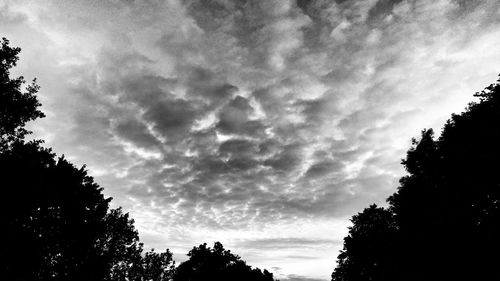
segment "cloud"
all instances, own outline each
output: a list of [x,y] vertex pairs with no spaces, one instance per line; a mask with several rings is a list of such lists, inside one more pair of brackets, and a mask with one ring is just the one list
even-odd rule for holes
[[230,134],[258,137],[265,137],[264,126],[259,120],[250,120],[250,116],[253,112],[253,109],[249,102],[245,97],[237,96],[224,106],[219,113],[219,121],[215,127],[222,133],[226,134]]
[[322,239],[300,238],[295,238],[291,237],[289,238],[267,238],[251,240],[242,241],[237,244],[237,246],[242,247],[249,249],[257,249],[255,250],[264,249],[296,248],[313,247],[321,247],[325,245],[329,246],[333,244],[338,244],[342,241],[331,239]]
[[[471,94],[493,81],[498,73],[500,27],[499,6],[495,0],[471,1],[447,0],[432,1],[383,0],[357,1],[220,1],[97,1],[89,5],[87,1],[58,2],[8,1],[0,5],[0,33],[24,49],[17,71],[29,77],[38,76],[42,87],[40,94],[47,117],[33,124],[33,130],[60,154],[64,153],[79,165],[85,163],[117,205],[122,205],[133,214],[140,231],[146,232],[145,242],[157,245],[163,241],[182,253],[216,233],[243,252],[248,251],[250,260],[265,261],[282,268],[282,279],[301,280],[290,273],[328,280],[343,232],[334,237],[322,227],[319,235],[295,236],[295,227],[283,227],[290,224],[324,225],[331,220],[344,220],[371,203],[384,204],[384,199],[396,189],[398,179],[404,172],[399,162],[412,139],[423,127],[439,129],[452,112],[460,112],[471,98]],[[318,248],[331,243],[335,249],[324,254]],[[308,261],[297,270],[298,256]],[[266,250],[263,256],[253,251],[256,246]],[[285,260],[285,265],[273,258],[274,254]],[[234,242],[243,236],[245,241]]]
[[281,280],[292,281],[323,281],[327,279],[309,278],[308,277],[299,275],[292,274],[290,275],[289,275],[284,279]]

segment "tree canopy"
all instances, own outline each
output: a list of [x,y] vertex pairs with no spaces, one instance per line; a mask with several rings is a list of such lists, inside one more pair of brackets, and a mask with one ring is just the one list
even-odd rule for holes
[[[440,136],[436,139],[432,130],[423,130],[419,140],[413,140],[413,147],[408,150],[406,159],[401,162],[409,173],[400,179],[400,185],[395,193],[388,198],[389,207],[385,209],[372,206],[352,218],[353,225],[344,241],[344,248],[338,258],[338,265],[332,275],[332,280],[338,281],[363,280],[500,280],[500,273],[496,267],[500,262],[498,254],[500,247],[500,149],[500,80],[475,95],[480,101],[470,103],[463,113],[453,115],[446,123]],[[382,217],[385,223],[379,223]]]
[[23,139],[25,135],[31,133],[24,128],[26,122],[31,121],[44,116],[44,114],[38,109],[41,105],[36,96],[39,89],[35,79],[26,88],[24,92],[22,88],[25,84],[24,77],[10,78],[10,69],[16,65],[19,58],[20,48],[14,48],[9,46],[9,40],[2,38],[0,50],[0,149],[5,149],[9,143],[17,139]]
[[344,248],[338,257],[338,267],[335,271],[332,276],[334,280],[342,281],[357,280],[394,280],[387,277],[394,277],[394,268],[390,268],[394,264],[395,238],[397,230],[393,214],[388,210],[375,205],[371,205],[362,212],[356,215],[351,219],[353,226],[349,227],[349,235],[344,238]]
[[233,254],[228,250],[226,250],[220,242],[215,242],[213,248],[207,247],[206,243],[194,248],[188,253],[189,259],[178,266],[174,275],[173,281],[193,281],[214,280],[227,281],[231,280],[248,281],[273,281],[273,275],[266,270],[262,271],[256,267],[254,269],[247,265],[245,261],[241,260],[239,256]]

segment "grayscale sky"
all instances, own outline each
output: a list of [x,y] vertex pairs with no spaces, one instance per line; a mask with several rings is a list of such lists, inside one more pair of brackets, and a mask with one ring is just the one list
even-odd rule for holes
[[281,280],[329,280],[351,216],[372,203],[382,204],[397,187],[399,177],[405,173],[400,163],[413,138],[424,128],[434,128],[437,132],[452,112],[460,112],[473,99],[472,94],[495,81],[500,69],[500,2],[496,0],[471,1],[463,0],[288,0],[258,1],[244,0],[180,1],[138,0],[12,1],[0,0],[0,34],[22,49],[20,62],[14,74],[23,74],[29,80],[37,76],[41,89],[39,95],[47,117],[30,125],[36,136],[78,165],[86,165],[107,196],[113,196],[113,207],[121,206],[133,216],[145,247],[170,248],[181,262],[190,248],[201,243],[219,241],[252,265],[269,269]]

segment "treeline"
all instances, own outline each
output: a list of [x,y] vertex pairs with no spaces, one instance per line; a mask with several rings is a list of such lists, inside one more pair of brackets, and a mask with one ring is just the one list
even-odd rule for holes
[[212,248],[204,244],[194,248],[188,253],[189,259],[176,267],[169,249],[163,252],[145,251],[131,217],[120,209],[109,209],[110,198],[103,197],[102,189],[87,173],[84,167],[78,168],[63,157],[57,157],[50,148],[44,148],[41,140],[26,141],[25,136],[31,133],[24,127],[27,122],[43,117],[36,94],[39,88],[35,80],[27,85],[23,77],[10,78],[10,70],[17,64],[20,48],[10,47],[8,39],[2,38],[0,52],[0,184],[1,188],[0,207],[0,242],[0,280],[39,281],[92,281],[96,280],[161,281],[165,280],[184,281],[218,280],[273,281],[273,275],[266,270],[251,267],[238,256],[233,254],[217,241]]
[[407,280],[411,281],[458,280],[500,280],[500,79],[475,96],[480,100],[471,103],[462,114],[452,116],[446,123],[439,138],[435,138],[432,130],[423,130],[419,140],[413,140],[413,145],[402,162],[408,174],[401,178],[398,190],[387,199],[388,208],[372,205],[353,217],[348,236],[344,240],[344,246],[338,258],[338,264],[332,275],[332,281],[376,281]]

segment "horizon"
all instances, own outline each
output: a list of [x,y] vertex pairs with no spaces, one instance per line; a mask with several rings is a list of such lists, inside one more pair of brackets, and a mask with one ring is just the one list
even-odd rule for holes
[[19,62],[11,76],[24,75],[27,81],[36,77],[41,88],[38,94],[46,117],[28,124],[34,138],[45,140],[45,145],[79,166],[85,165],[106,196],[113,197],[112,205],[130,213],[146,248],[171,249],[178,264],[193,246],[219,241],[254,267],[270,270],[279,280],[300,281],[329,280],[348,229],[350,217],[371,204],[386,205],[385,199],[396,190],[399,178],[405,174],[401,161],[422,128],[433,128],[437,135],[451,114],[462,112],[477,93],[497,79],[500,59],[500,5],[494,0],[476,2],[455,0],[423,1],[389,0],[345,1],[266,1],[249,3],[245,1],[71,1],[0,1],[0,35],[22,49]]

